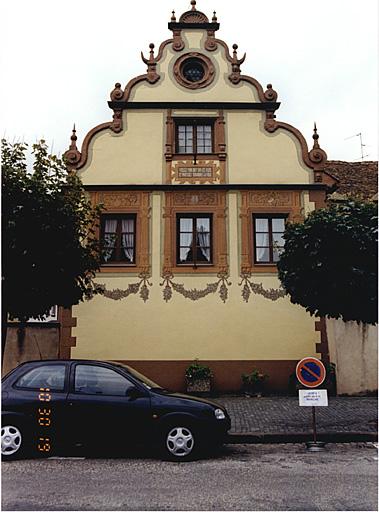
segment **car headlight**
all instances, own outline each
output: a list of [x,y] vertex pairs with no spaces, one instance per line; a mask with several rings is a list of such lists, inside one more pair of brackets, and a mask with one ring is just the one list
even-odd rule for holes
[[216,419],[223,420],[221,419],[225,419],[225,414],[223,410],[222,412],[222,410],[218,408],[219,409],[215,409],[214,412]]

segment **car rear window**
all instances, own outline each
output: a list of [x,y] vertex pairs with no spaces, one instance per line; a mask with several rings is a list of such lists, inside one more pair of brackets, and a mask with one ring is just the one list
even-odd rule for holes
[[65,382],[65,365],[55,365],[46,365],[31,369],[18,379],[15,384],[18,387],[33,389],[47,388],[53,391],[63,391]]

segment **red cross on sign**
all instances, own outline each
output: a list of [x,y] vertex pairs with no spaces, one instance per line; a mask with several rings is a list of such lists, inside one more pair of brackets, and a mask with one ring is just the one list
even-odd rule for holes
[[309,388],[314,388],[320,386],[324,382],[326,375],[326,371],[324,366],[322,362],[316,358],[312,357],[307,357],[299,361],[296,367],[296,376],[300,383]]

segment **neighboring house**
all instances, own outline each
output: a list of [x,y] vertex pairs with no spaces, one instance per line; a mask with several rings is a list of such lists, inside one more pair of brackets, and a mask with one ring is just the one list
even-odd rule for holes
[[334,161],[329,160],[325,163],[324,168],[330,175],[338,180],[337,190],[330,195],[329,199],[335,201],[345,200],[349,197],[353,197],[368,201],[377,201],[378,185],[378,161],[362,161],[356,162]]
[[[326,319],[326,332],[328,343],[330,361],[336,365],[337,393],[352,395],[372,393],[377,393],[378,385],[378,326],[352,322],[344,322],[340,319]],[[353,162],[329,161],[324,165],[327,172],[338,180],[338,189],[328,196],[328,201],[341,203],[351,198],[377,202],[378,180],[378,162],[370,161]]]
[[219,26],[215,13],[210,21],[191,1],[192,9],[176,19],[174,13],[168,26],[173,35],[155,50],[151,43],[148,57],[142,56],[148,72],[130,80],[124,88],[117,82],[108,105],[113,111],[113,120],[94,127],[85,138],[80,152],[76,145],[76,132],[72,133],[70,149],[65,154],[72,171],[79,174],[94,203],[102,203],[105,207],[99,234],[103,247],[103,262],[96,279],[105,293],[72,309],[78,325],[73,332],[77,340],[70,357],[125,361],[168,388],[184,389],[184,368],[196,358],[212,367],[215,390],[238,390],[241,386],[241,374],[257,368],[268,374],[271,390],[285,391],[297,361],[306,356],[316,356],[328,362],[328,349],[324,320],[312,318],[302,307],[293,305],[280,287],[276,266],[283,242],[282,235],[286,221],[301,221],[308,212],[325,205],[327,188],[338,184],[333,175],[324,171],[327,156],[319,146],[316,126],[313,132],[313,147],[309,149],[303,135],[289,124],[276,120],[276,112],[280,105],[271,83],[265,89],[253,78],[240,72],[246,56],[238,57],[236,44],[230,51],[226,43],[215,36]]

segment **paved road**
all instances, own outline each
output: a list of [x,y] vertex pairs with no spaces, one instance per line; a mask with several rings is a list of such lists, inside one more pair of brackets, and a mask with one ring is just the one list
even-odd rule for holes
[[20,461],[3,464],[3,479],[2,492],[3,510],[304,510],[377,510],[377,451],[373,443],[351,444],[329,445],[324,453],[307,453],[303,444],[271,445],[227,445],[217,457],[188,463],[168,463],[135,453],[124,459],[55,459]]

